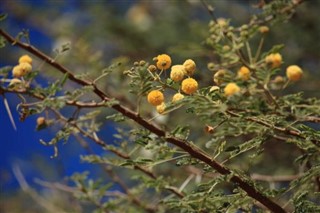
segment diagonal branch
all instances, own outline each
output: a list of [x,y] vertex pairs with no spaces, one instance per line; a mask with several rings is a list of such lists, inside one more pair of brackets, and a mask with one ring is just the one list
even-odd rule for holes
[[[230,179],[232,182],[236,184],[242,189],[251,197],[264,205],[270,210],[274,212],[283,213],[287,212],[283,208],[276,203],[260,192],[253,186],[248,183],[239,176],[232,174],[231,170],[223,166],[213,159],[209,155],[199,148],[193,145],[187,141],[171,136],[167,135],[165,131],[146,120],[136,113],[131,110],[120,104],[116,104],[111,107],[125,116],[133,120],[137,123],[158,136],[163,138],[170,143],[175,145],[187,152],[193,157],[209,165],[218,172],[223,175],[233,175]],[[92,83],[75,77],[70,70],[59,64],[48,56],[43,53],[34,47],[16,40],[11,36],[1,29],[0,30],[0,34],[10,43],[18,46],[24,49],[33,54],[37,57],[43,60],[62,73],[67,74],[68,78],[73,81],[83,86],[93,86],[93,92],[101,98],[102,100],[109,101],[111,100],[105,93]]]

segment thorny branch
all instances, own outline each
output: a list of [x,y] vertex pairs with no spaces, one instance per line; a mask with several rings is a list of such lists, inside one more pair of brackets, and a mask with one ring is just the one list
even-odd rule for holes
[[[234,174],[227,168],[223,166],[213,159],[206,153],[204,151],[188,142],[169,135],[163,130],[152,123],[149,122],[145,119],[131,110],[120,104],[116,104],[111,107],[125,116],[133,120],[137,123],[156,135],[163,138],[168,142],[175,145],[180,148],[187,152],[193,157],[209,165],[218,172],[223,175],[231,175],[230,181],[236,184],[248,194],[249,196],[258,201],[272,211],[282,213],[286,212],[282,207],[264,195],[260,192],[253,186],[248,183],[239,176]],[[93,92],[101,98],[101,100],[110,101],[111,99],[101,90],[95,85],[91,82],[76,78],[76,77],[72,72],[49,57],[34,47],[16,40],[11,36],[4,31],[5,30],[0,29],[0,34],[11,44],[16,45],[26,50],[46,62],[59,71],[64,74],[67,74],[68,79],[73,81],[83,86],[93,86]]]

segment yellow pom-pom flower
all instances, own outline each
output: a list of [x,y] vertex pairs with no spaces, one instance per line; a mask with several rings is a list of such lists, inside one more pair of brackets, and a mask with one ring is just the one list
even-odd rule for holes
[[175,103],[183,99],[184,97],[185,96],[180,93],[176,93],[172,98],[172,102]]
[[32,65],[32,58],[28,55],[24,55],[19,58],[19,62],[20,64],[23,63],[30,63],[28,64]]
[[181,86],[181,90],[185,93],[190,95],[191,94],[192,94],[197,91],[198,87],[198,83],[195,79],[191,78],[186,78],[188,79],[183,80]]
[[18,78],[22,77],[24,74],[23,68],[19,65],[17,65],[13,68],[12,73],[13,77]]
[[170,68],[172,61],[171,62],[171,57],[169,55],[165,54],[160,54],[162,55],[158,55],[156,59],[157,60],[156,64],[157,68],[161,70],[165,70],[169,68]]
[[149,92],[147,97],[147,101],[154,106],[157,106],[163,103],[164,101],[164,96],[162,92],[158,90],[154,90],[150,92]]
[[298,66],[296,65],[292,65],[288,67],[287,66],[286,72],[287,78],[291,81],[296,81],[300,80],[303,74],[303,73],[302,69]]
[[185,67],[182,65],[175,65],[171,67],[171,70],[170,77],[173,81],[177,82],[181,81],[184,77],[185,71]]
[[156,110],[159,114],[163,114],[166,108],[166,105],[163,101],[161,104],[156,106]]
[[23,75],[25,75],[32,71],[32,67],[29,63],[23,62],[24,63],[20,63],[19,65],[23,71]]
[[194,73],[196,69],[196,65],[194,61],[191,59],[187,59],[183,64],[183,65],[185,69],[185,74],[189,76],[192,76]]
[[250,79],[251,73],[249,69],[247,67],[243,66],[238,70],[237,76],[244,81],[246,81]]
[[239,92],[240,92],[240,87],[235,83],[228,83],[224,89],[224,94],[229,97],[230,96],[231,96]]
[[213,81],[218,85],[222,84],[223,82],[223,77],[225,76],[226,72],[226,71],[222,69],[220,70],[219,70],[215,73],[213,77]]
[[278,53],[271,53],[273,54],[268,54],[270,55],[266,56],[265,61],[266,63],[271,64],[272,68],[275,68],[280,67],[281,63],[282,65],[282,56]]

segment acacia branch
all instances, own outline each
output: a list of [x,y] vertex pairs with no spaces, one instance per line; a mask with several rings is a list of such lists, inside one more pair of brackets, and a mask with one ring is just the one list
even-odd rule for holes
[[[218,172],[223,175],[232,175],[230,180],[237,185],[246,192],[249,196],[258,201],[264,205],[270,210],[274,212],[282,213],[286,212],[282,207],[257,190],[256,188],[248,183],[239,176],[234,174],[230,170],[223,166],[213,159],[209,155],[199,148],[193,145],[187,141],[171,136],[167,135],[165,131],[146,120],[136,113],[131,110],[120,104],[116,104],[111,107],[125,116],[131,119],[146,129],[160,137],[164,138],[169,143],[173,144],[187,152],[193,157],[209,165]],[[51,58],[32,46],[16,40],[11,36],[1,29],[0,28],[0,33],[10,44],[18,46],[33,54],[37,57],[48,63],[62,73],[67,75],[68,79],[73,81],[83,86],[93,86],[93,92],[101,98],[102,100],[109,101],[111,100],[107,95],[94,84],[91,82],[76,78],[74,74],[69,70],[55,61]]]
[[[244,117],[240,114],[238,114],[230,110],[228,110],[225,112],[233,117],[237,117],[239,118],[243,117],[243,119],[256,123],[269,128],[278,131],[276,132],[281,132],[286,134],[287,135],[295,136],[295,137],[306,140],[307,138],[300,133],[300,132],[290,129],[283,127],[276,126],[267,122],[262,120],[255,117]],[[319,141],[314,139],[309,140],[316,146],[319,146]]]

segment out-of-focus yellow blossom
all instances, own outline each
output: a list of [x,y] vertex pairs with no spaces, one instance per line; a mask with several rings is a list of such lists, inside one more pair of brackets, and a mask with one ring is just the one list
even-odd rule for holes
[[250,79],[251,73],[249,69],[247,67],[243,66],[238,70],[237,76],[244,81],[246,81]]
[[24,55],[19,58],[19,62],[20,64],[23,63],[30,63],[28,64],[32,65],[32,58],[28,55]]
[[13,68],[12,73],[13,77],[18,78],[22,77],[24,74],[22,67],[19,65],[17,65]]
[[240,87],[235,83],[228,83],[224,89],[224,94],[229,97],[230,96],[231,96],[239,92],[240,92]]
[[296,65],[292,65],[288,67],[287,66],[286,72],[287,78],[291,81],[296,81],[300,80],[303,74],[303,73],[302,69],[298,66]]

